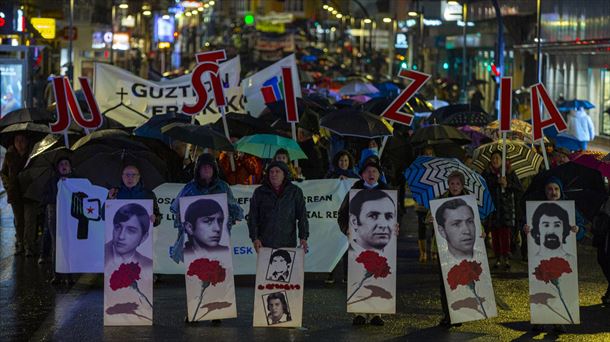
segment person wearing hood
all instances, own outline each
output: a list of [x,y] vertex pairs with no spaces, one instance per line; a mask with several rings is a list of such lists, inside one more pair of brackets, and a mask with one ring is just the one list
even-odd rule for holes
[[506,270],[511,268],[509,257],[511,250],[511,238],[518,225],[516,220],[522,216],[516,212],[520,207],[519,203],[522,193],[522,186],[515,172],[511,169],[510,164],[506,160],[506,175],[502,177],[502,152],[498,150],[491,154],[490,162],[488,168],[482,173],[490,192],[496,209],[487,219],[488,226],[491,230],[494,254],[496,258],[496,262],[493,268],[499,268],[503,263]]
[[182,224],[182,220],[180,217],[180,209],[179,198],[185,197],[214,194],[226,193],[229,216],[227,225],[230,233],[231,226],[244,218],[243,211],[235,199],[229,185],[224,181],[219,178],[219,169],[215,159],[210,153],[204,153],[199,156],[195,166],[193,179],[184,186],[172,203],[169,210],[175,215],[174,226],[178,231],[177,239],[170,251],[171,258],[177,263],[183,261],[183,250],[185,235],[185,229]]
[[[56,235],[56,205],[58,189],[58,182],[66,179],[72,177],[72,171],[71,160],[67,157],[59,157],[54,164],[55,170],[55,174],[48,181],[43,191],[41,198],[41,204],[44,208],[45,228],[43,236],[43,241],[41,251],[41,257],[44,263],[44,258],[50,254],[53,273],[51,281],[52,284],[59,282],[62,277],[59,273],[55,273]],[[47,252],[45,241],[47,237],[50,239],[50,251]],[[72,281],[71,277],[69,275],[64,279],[68,284]]]
[[309,236],[309,225],[305,203],[302,190],[290,181],[290,173],[286,163],[279,161],[273,161],[268,164],[262,184],[256,188],[251,199],[249,213],[247,221],[250,236],[257,254],[261,247],[278,248],[297,247],[297,236],[301,247],[307,252],[307,240]]
[[123,168],[121,177],[122,179],[121,185],[117,188],[111,188],[108,194],[108,199],[148,199],[153,200],[153,217],[152,218],[153,226],[157,226],[161,223],[162,216],[159,209],[156,196],[153,191],[144,188],[139,169],[133,165],[127,165]]
[[342,180],[349,178],[360,178],[357,174],[354,169],[354,161],[352,156],[347,150],[342,150],[337,153],[334,157],[332,163],[331,169],[326,174],[325,178],[338,178]]
[[587,148],[588,142],[593,140],[595,137],[595,128],[591,118],[585,111],[581,106],[577,111],[569,113],[567,120],[568,134],[573,136],[579,141],[580,149],[585,151]]
[[360,170],[363,170],[363,168],[367,163],[371,162],[375,163],[379,166],[379,170],[380,174],[379,178],[383,183],[387,185],[387,182],[383,168],[381,167],[378,149],[376,146],[375,140],[371,140],[370,146],[375,146],[373,147],[366,148],[361,151],[359,165],[358,165]]

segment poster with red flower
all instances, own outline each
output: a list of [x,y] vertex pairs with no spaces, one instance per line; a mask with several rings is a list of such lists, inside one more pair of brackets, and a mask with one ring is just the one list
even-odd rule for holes
[[375,189],[367,190],[351,190],[349,194],[350,198],[349,207],[349,235],[347,291],[347,313],[395,314],[396,309],[396,250],[398,226],[397,213],[397,191],[392,191]]
[[190,322],[232,318],[237,317],[230,236],[227,225],[228,221],[227,197],[224,193],[220,194],[186,197],[180,198],[180,217],[184,231],[184,244],[183,249],[184,255],[187,310],[187,317]]
[[530,307],[530,319],[532,324],[580,324],[578,281],[576,232],[580,229],[575,225],[576,218],[574,201],[527,201],[526,205],[528,256]]
[[278,249],[266,248],[261,248],[257,256],[257,267],[254,303],[253,326],[278,328],[287,327],[302,327],[304,267],[304,250],[300,248],[282,248]]
[[448,307],[451,323],[457,323],[490,318],[497,316],[497,311],[494,294],[479,214],[475,198],[469,194],[465,196],[448,197],[430,201],[430,207],[436,238]]
[[104,266],[104,325],[152,325],[153,319],[153,283],[152,238],[153,222],[151,218],[153,211],[153,205],[152,200],[106,200],[104,212],[106,216],[105,225]]

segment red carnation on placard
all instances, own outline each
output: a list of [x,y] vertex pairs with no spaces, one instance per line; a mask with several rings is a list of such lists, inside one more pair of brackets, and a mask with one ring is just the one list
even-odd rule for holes
[[138,263],[133,262],[126,264],[124,263],[119,266],[119,268],[112,273],[110,279],[110,286],[113,291],[131,286],[135,282],[140,279],[140,275],[141,269]]
[[558,257],[553,257],[547,260],[541,260],[540,264],[535,268],[534,274],[537,280],[553,284],[556,288],[559,294],[560,299],[565,309],[568,314],[570,322],[574,324],[572,316],[563,298],[559,284],[559,279],[564,273],[567,274],[572,273],[572,270],[568,261],[562,258]]
[[467,286],[472,283],[479,281],[479,278],[482,272],[481,263],[475,261],[471,261],[463,260],[461,263],[451,268],[447,275],[447,280],[452,290],[455,290],[459,285],[463,285]]
[[198,310],[202,302],[205,289],[211,285],[215,286],[219,283],[223,283],[226,277],[226,272],[225,268],[221,266],[219,260],[212,260],[205,258],[200,258],[190,262],[187,273],[188,276],[197,276],[202,282],[199,302],[193,316],[192,321],[195,321]]
[[370,250],[366,250],[361,252],[356,259],[356,263],[362,263],[366,271],[364,277],[356,289],[348,298],[347,303],[363,285],[366,280],[371,277],[378,278],[384,278],[391,274],[391,270],[387,262],[387,258],[380,255],[376,252]]
[[149,300],[139,289],[138,285],[137,280],[140,280],[140,276],[141,268],[138,262],[132,262],[127,264],[123,263],[119,266],[119,268],[112,273],[110,279],[110,286],[113,291],[123,288],[131,287],[136,290],[137,293],[145,299],[152,309],[152,304]]
[[564,272],[567,274],[572,272],[570,265],[567,260],[557,257],[553,257],[548,260],[542,260],[539,265],[535,268],[535,272],[533,273],[538,280],[543,281],[547,283],[558,280]]
[[481,263],[474,261],[462,260],[459,264],[452,267],[447,274],[447,281],[451,290],[455,290],[459,285],[468,286],[474,294],[484,314],[485,318],[488,318],[484,307],[483,302],[476,292],[476,282],[480,280],[480,276],[482,272]]

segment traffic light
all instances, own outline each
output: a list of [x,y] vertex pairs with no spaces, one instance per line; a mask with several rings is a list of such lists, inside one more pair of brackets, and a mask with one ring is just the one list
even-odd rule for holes
[[246,13],[244,17],[244,23],[247,25],[253,25],[254,23],[254,15],[250,13]]

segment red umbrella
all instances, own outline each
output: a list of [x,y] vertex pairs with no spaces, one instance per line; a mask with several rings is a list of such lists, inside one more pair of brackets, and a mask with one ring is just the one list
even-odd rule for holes
[[573,162],[577,163],[592,169],[598,170],[602,175],[606,177],[610,177],[610,160],[604,160],[605,155],[603,152],[593,151],[586,151],[584,152],[576,153],[571,155],[570,158]]

